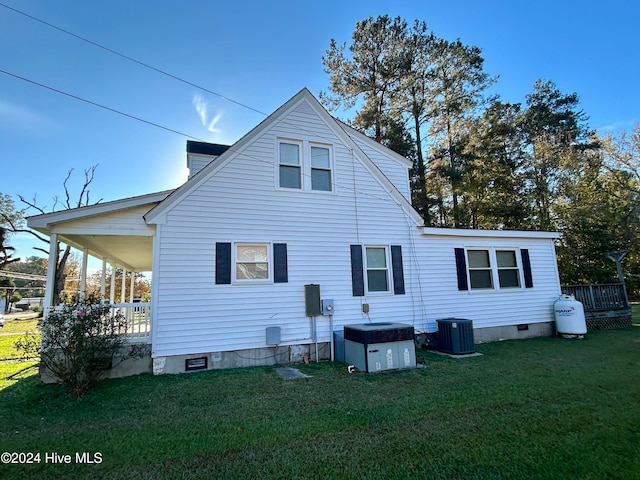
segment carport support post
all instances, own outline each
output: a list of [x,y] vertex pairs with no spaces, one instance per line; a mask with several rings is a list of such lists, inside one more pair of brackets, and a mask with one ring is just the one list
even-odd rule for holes
[[112,263],[111,264],[111,268],[110,289],[110,304],[114,304],[115,300],[115,283],[116,265]]
[[130,290],[129,303],[133,303],[134,295],[135,275],[135,271],[132,271],[131,274]]
[[125,304],[126,298],[126,276],[127,270],[123,266],[122,273],[121,294],[121,298],[120,302]]
[[85,249],[82,251],[83,255],[82,260],[82,265],[80,274],[79,291],[80,299],[84,299],[86,295],[87,285],[87,271],[88,255],[88,251],[89,250]]
[[43,315],[45,320],[50,310],[54,305],[53,304],[56,276],[56,269],[58,257],[58,243],[57,234],[53,233],[50,236],[50,244],[49,257],[47,267],[47,277],[46,281],[44,305]]
[[100,295],[101,301],[104,301],[105,297],[106,289],[106,268],[107,264],[106,259],[102,260],[101,282],[101,286]]

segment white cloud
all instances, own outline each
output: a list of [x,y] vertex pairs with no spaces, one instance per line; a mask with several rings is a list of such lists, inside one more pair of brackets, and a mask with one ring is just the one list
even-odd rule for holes
[[207,104],[202,96],[196,93],[193,98],[192,102],[195,109],[198,114],[203,125],[207,124],[206,123],[207,113],[207,108],[208,108]]
[[620,121],[601,127],[597,128],[598,131],[605,134],[618,132],[622,130],[632,129],[636,125],[637,121],[633,118],[632,120]]
[[213,133],[217,132],[221,132],[221,130],[219,129],[214,128],[217,123],[221,118],[224,112],[220,111],[215,115],[215,116],[209,123],[208,127],[207,127],[209,131]]
[[12,103],[2,99],[0,99],[0,125],[31,131],[38,130],[45,128],[49,122],[45,118],[37,112],[23,106]]
[[192,103],[200,119],[202,124],[209,132],[216,133],[220,133],[222,130],[215,128],[216,125],[222,117],[224,112],[220,109],[211,119],[208,111],[209,107],[205,99],[200,94],[196,94],[193,98]]

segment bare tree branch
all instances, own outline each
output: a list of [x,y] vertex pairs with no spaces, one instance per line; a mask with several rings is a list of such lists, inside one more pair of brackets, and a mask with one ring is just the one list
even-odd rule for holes
[[[65,204],[66,208],[68,209],[72,208],[70,201],[70,194],[67,185],[67,183],[71,176],[73,172],[73,169],[70,169],[63,183],[65,194],[66,199]],[[79,196],[80,200],[82,197],[82,191]]]
[[35,195],[33,201],[30,201],[26,200],[24,196],[20,195],[18,195],[18,197],[21,201],[22,202],[28,206],[28,208],[32,208],[36,210],[41,214],[43,214],[47,213],[44,209],[38,206],[37,207]]
[[95,172],[99,164],[97,164],[88,169],[84,170],[85,177],[85,181],[80,193],[78,201],[77,208],[83,206],[83,197],[85,197],[84,205],[89,205],[89,192],[88,188],[94,178]]

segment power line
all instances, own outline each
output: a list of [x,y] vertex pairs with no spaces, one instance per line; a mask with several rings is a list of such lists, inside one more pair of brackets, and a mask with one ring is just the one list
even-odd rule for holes
[[[0,6],[4,7],[14,12],[54,29],[108,52],[130,61],[153,71],[218,97],[229,102],[237,105],[259,114],[265,117],[269,117],[269,114],[243,103],[235,100],[178,76],[127,55],[106,46],[41,19],[0,2]],[[306,133],[313,133],[308,131],[296,124],[281,120],[286,124]],[[191,137],[198,139],[197,137]]]
[[[197,137],[183,133],[161,125],[112,108],[83,98],[26,78],[0,69],[0,73],[10,76],[15,78],[69,97],[112,112],[144,123],[188,138],[192,138],[206,143],[206,141]],[[380,197],[369,192],[360,191],[347,185],[337,183],[336,181],[335,185],[348,190],[373,198],[385,201],[388,201],[398,207],[396,202],[383,197]],[[261,158],[246,154],[246,153],[237,151],[231,147],[228,150],[235,153],[240,154],[259,162],[271,165],[273,164]],[[302,175],[310,177],[310,175],[302,171]],[[297,128],[303,131],[307,131],[299,127]],[[283,122],[288,124],[288,122]]]
[[227,101],[260,114],[266,117],[268,114],[235,100],[201,86],[170,73],[112,49],[101,44],[57,26],[0,2],[0,6],[4,7],[26,17],[71,36],[82,41],[111,53],[168,77],[216,96]]
[[46,281],[46,276],[33,274],[24,273],[8,271],[4,270],[0,270],[0,277],[7,277],[25,280]]
[[[19,14],[94,46],[156,72],[213,95],[269,118],[269,114],[196,84],[187,80],[112,49],[101,44],[50,23],[0,2],[0,6],[4,7]],[[188,138],[192,138],[204,142],[208,141],[163,126],[106,106],[85,99],[14,74],[0,69],[0,72],[61,94],[127,117],[165,130]],[[396,206],[400,206],[397,202],[366,192],[358,192],[357,188],[336,183],[335,185],[376,199],[388,201]],[[297,124],[291,123],[282,119],[278,120],[302,132],[311,133]],[[247,157],[263,163],[268,163],[263,159],[243,153]],[[314,131],[313,133],[321,138],[326,138]],[[228,149],[233,152],[239,153],[232,148]]]
[[199,138],[164,126],[118,110],[86,99],[69,93],[52,87],[4,70],[0,69],[0,73],[4,74],[49,90],[86,103],[106,110],[150,125],[188,138],[192,138],[204,142],[205,140]]

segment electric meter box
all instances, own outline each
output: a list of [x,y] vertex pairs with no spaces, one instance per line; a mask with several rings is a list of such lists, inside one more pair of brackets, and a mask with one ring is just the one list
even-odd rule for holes
[[397,323],[371,323],[367,324],[349,325],[344,327],[344,343],[345,363],[352,365],[364,372],[373,372],[416,367],[415,345],[414,340],[415,336],[413,326]]

